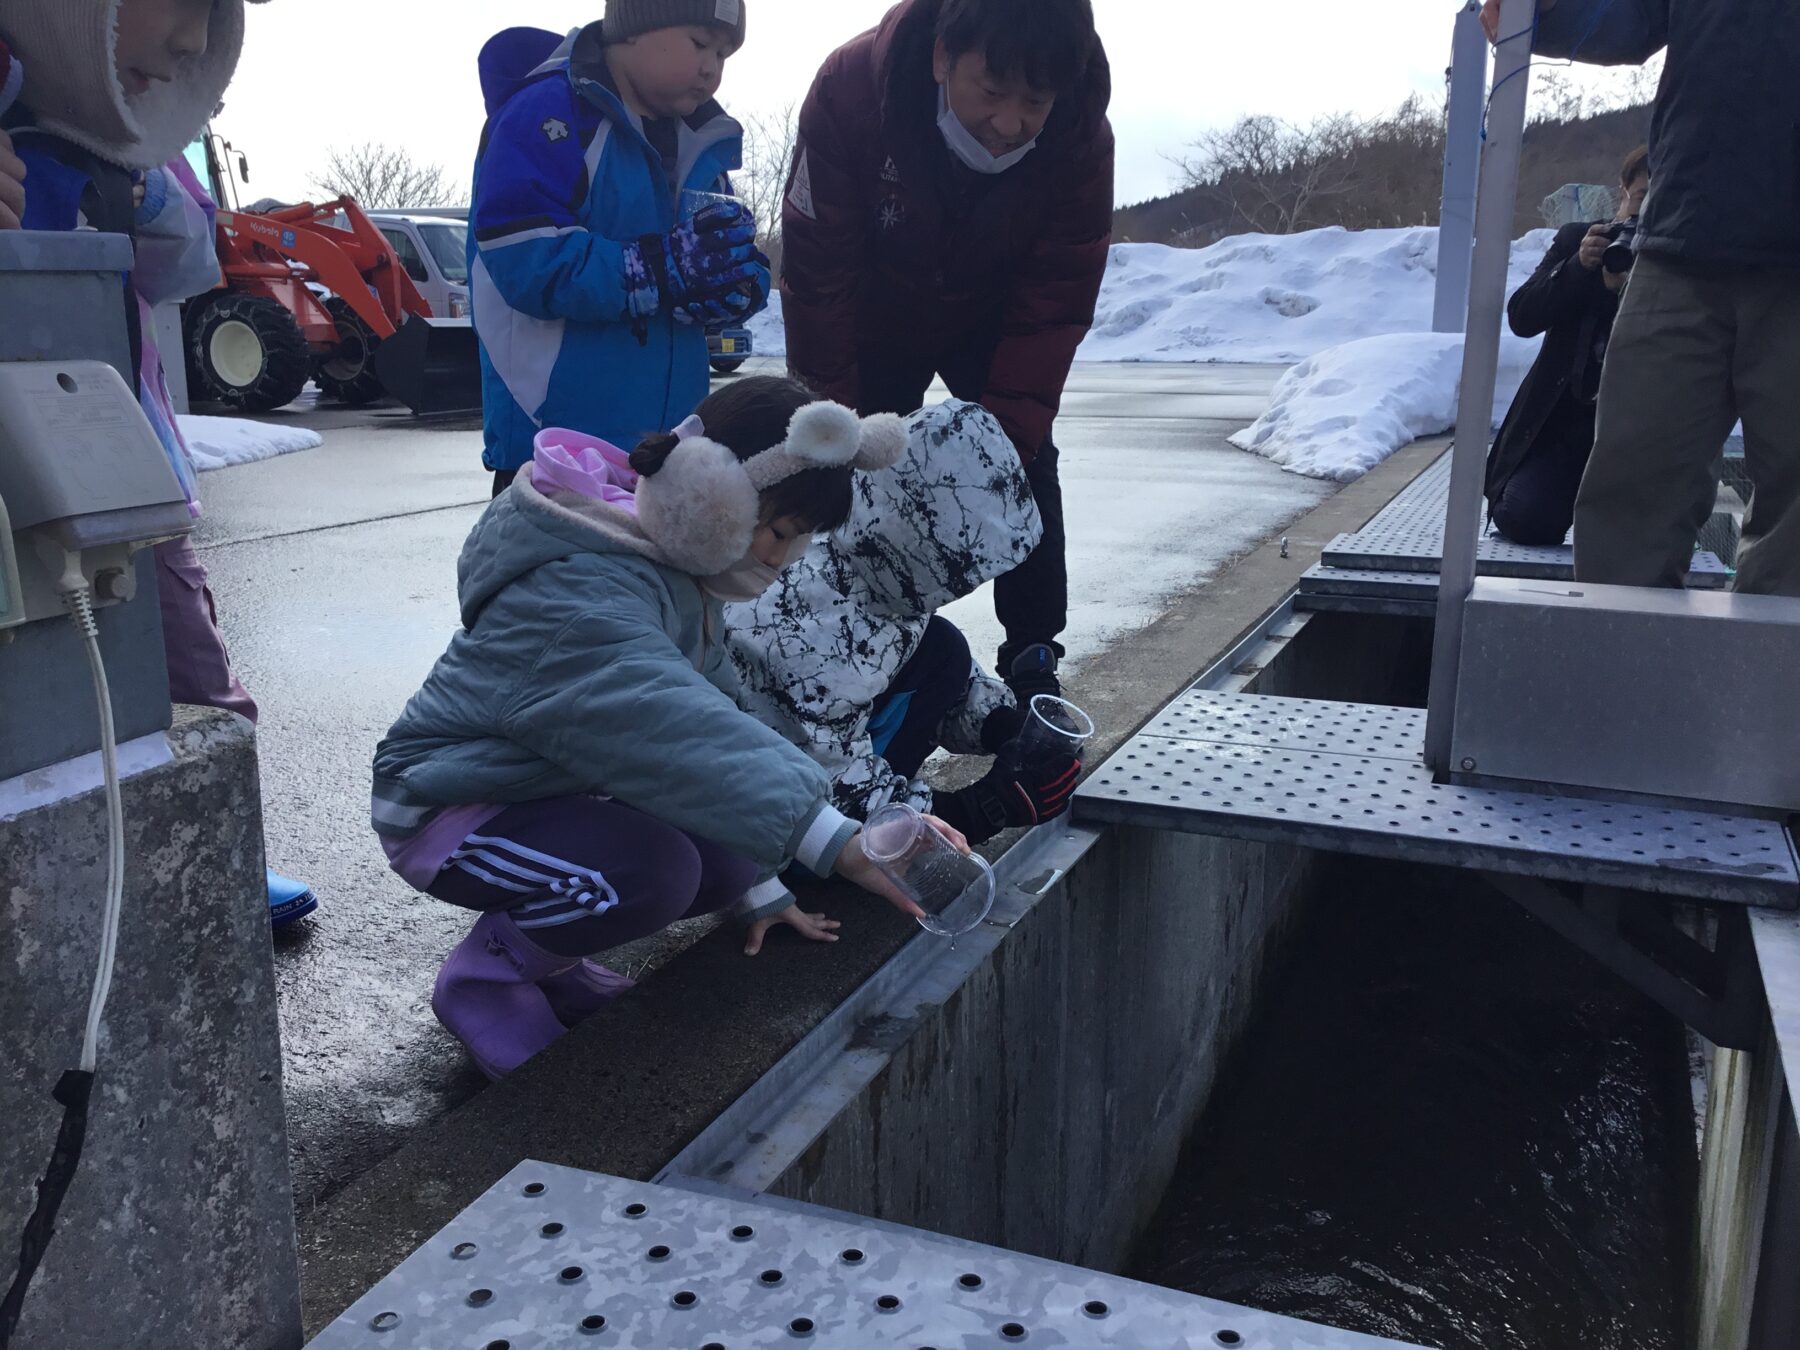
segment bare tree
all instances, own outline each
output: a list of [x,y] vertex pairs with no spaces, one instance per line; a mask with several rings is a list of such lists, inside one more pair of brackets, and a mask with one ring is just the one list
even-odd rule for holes
[[1234,220],[1250,231],[1285,234],[1327,223],[1327,203],[1350,192],[1357,182],[1358,152],[1366,134],[1362,124],[1345,113],[1320,118],[1304,126],[1266,115],[1247,115],[1227,129],[1206,132],[1174,161],[1186,186],[1224,206]]
[[782,224],[782,205],[797,142],[798,105],[790,103],[773,111],[743,117],[744,168],[733,180],[735,191],[757,218],[760,245],[767,251],[779,248]]
[[442,165],[417,163],[406,150],[379,143],[369,143],[329,150],[325,167],[310,178],[315,190],[329,197],[349,196],[366,209],[399,210],[453,205],[460,192],[457,185],[448,179]]
[[1530,97],[1530,122],[1535,123],[1553,122],[1565,123],[1579,120],[1590,112],[1604,111],[1605,103],[1571,78],[1564,68],[1553,66],[1533,66],[1533,80]]

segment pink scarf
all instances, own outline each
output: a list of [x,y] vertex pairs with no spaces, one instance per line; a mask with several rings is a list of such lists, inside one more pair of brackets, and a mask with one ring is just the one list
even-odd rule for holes
[[635,493],[640,476],[630,468],[629,454],[608,442],[567,428],[547,428],[535,438],[532,481],[540,491],[560,490],[620,507],[635,516],[636,510]]

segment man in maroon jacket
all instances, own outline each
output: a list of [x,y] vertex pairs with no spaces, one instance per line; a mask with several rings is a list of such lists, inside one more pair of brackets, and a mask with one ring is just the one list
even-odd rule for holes
[[980,403],[996,415],[1020,452],[1044,522],[1043,540],[1025,564],[996,582],[996,611],[1006,632],[998,667],[1023,694],[1051,690],[1067,611],[1066,550],[1052,426],[1076,350],[1090,326],[1108,255],[1113,209],[1114,142],[1107,116],[1111,78],[1088,0],[901,0],[879,25],[835,52],[822,68],[801,111],[797,149],[784,205],[783,299],[789,367],[822,395],[869,412],[913,412],[939,374],[955,396]]

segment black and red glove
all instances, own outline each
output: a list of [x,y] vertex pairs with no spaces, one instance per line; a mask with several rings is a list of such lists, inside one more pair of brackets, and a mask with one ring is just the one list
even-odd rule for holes
[[933,813],[969,838],[972,844],[982,843],[1007,829],[1030,828],[1064,814],[1080,777],[1082,766],[1078,759],[1071,757],[1054,763],[1017,768],[999,759],[984,777],[967,788],[935,795]]

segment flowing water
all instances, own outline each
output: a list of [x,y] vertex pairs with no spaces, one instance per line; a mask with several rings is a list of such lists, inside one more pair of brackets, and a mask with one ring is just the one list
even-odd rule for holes
[[1680,1026],[1470,875],[1345,863],[1314,905],[1263,990],[1263,1019],[1246,1038],[1129,1274],[1216,1298],[1447,1350],[1674,1350],[1682,1344],[1696,1158],[1688,1069]]

